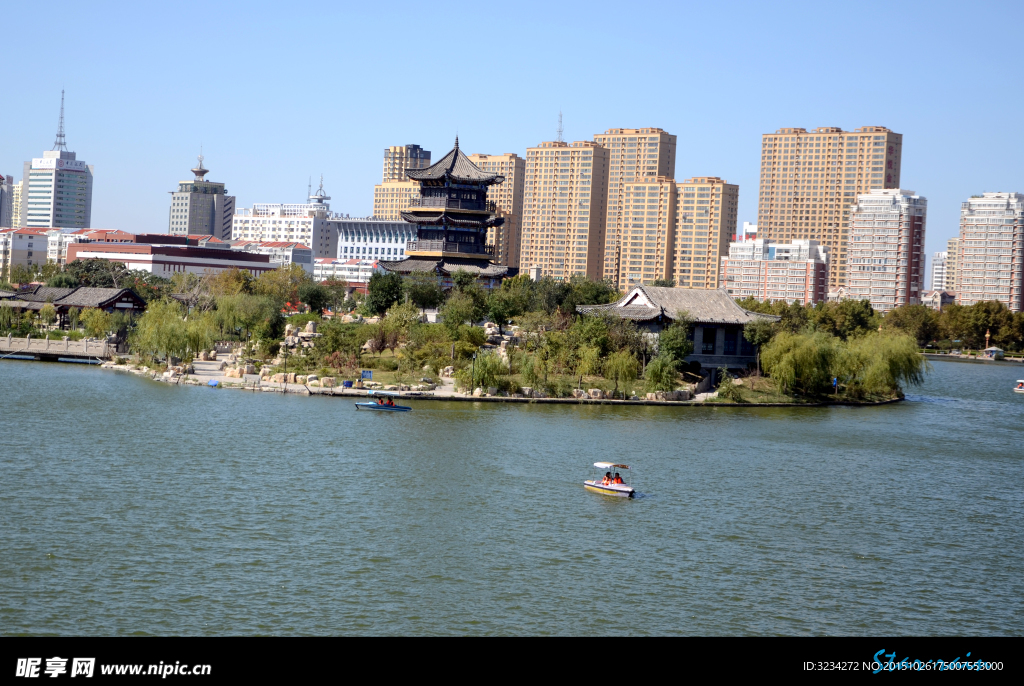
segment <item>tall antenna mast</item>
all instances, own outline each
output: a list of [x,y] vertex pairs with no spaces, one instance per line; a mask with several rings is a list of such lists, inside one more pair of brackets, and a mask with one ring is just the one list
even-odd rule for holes
[[62,88],[62,92],[59,123],[56,138],[54,145],[53,150],[58,151],[67,151],[65,139],[64,122],[64,91]]
[[563,142],[563,131],[562,113],[560,109],[558,119],[557,138],[557,142]]

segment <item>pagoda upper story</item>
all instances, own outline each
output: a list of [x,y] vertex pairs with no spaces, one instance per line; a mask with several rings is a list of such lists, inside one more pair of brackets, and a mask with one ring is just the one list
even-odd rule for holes
[[421,184],[420,198],[412,200],[407,210],[401,213],[402,220],[418,225],[418,240],[408,243],[406,255],[434,256],[489,257],[494,250],[485,244],[488,227],[501,226],[505,219],[495,216],[495,204],[487,201],[487,187],[505,181],[501,175],[487,173],[475,165],[460,149],[457,137],[455,147],[439,161],[426,169],[410,169],[406,171],[408,178]]

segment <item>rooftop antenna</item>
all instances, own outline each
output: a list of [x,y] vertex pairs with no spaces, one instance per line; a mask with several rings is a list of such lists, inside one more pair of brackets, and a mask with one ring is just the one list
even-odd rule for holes
[[560,109],[558,119],[557,138],[557,142],[563,142],[563,134],[564,130],[563,128],[562,113]]
[[311,185],[311,176],[310,176],[308,181],[307,190],[307,198],[308,198],[312,196]]
[[64,128],[64,90],[62,90],[60,113],[58,129],[53,149],[55,151],[67,151]]

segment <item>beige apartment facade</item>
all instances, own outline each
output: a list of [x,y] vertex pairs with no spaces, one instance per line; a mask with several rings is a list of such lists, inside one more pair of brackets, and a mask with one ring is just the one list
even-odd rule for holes
[[406,170],[411,169],[424,169],[430,167],[431,152],[424,150],[418,145],[410,144],[402,146],[391,146],[384,151],[384,160],[382,181],[386,183],[393,181],[407,181]]
[[495,203],[495,213],[506,220],[501,226],[488,228],[486,242],[494,248],[494,262],[500,265],[518,268],[520,261],[520,253],[526,160],[514,153],[498,155],[478,154],[469,155],[469,159],[481,169],[487,172],[503,176],[505,181],[487,188],[487,201]]
[[650,285],[657,280],[673,279],[673,245],[676,228],[676,207],[677,185],[672,178],[657,177],[646,181],[635,181],[624,184],[622,195],[622,210],[618,224],[620,240],[619,263],[627,290],[639,285]]
[[720,271],[721,257],[728,255],[730,240],[737,227],[739,186],[721,178],[709,176],[691,178],[677,184],[676,195],[675,228],[671,277],[679,287],[716,289],[723,283]]
[[373,218],[388,221],[402,221],[400,214],[403,210],[407,210],[412,200],[420,198],[420,185],[417,181],[388,181],[374,186]]
[[523,274],[536,266],[542,276],[549,276],[557,280],[567,280],[578,273],[596,281],[604,277],[604,240],[609,151],[599,144],[589,141],[566,142],[552,141],[527,150],[519,267]]
[[947,240],[947,254],[945,266],[944,283],[943,290],[950,292],[955,292],[956,286],[956,277],[959,252],[959,246],[960,240],[958,236]]
[[625,195],[625,184],[643,180],[653,181],[659,177],[670,179],[675,177],[677,137],[659,128],[615,128],[594,136],[594,141],[608,150],[607,215],[604,233],[604,249],[602,273],[601,277],[615,283],[621,290],[626,288],[627,273],[636,273],[622,268],[636,265],[622,265],[620,239],[631,234],[626,234]]
[[867,126],[848,132],[836,127],[824,127],[808,130],[801,128],[784,128],[762,136],[762,147],[758,223],[758,237],[780,241],[811,238],[830,248],[829,283],[831,290],[847,285],[850,209],[857,201],[857,197],[874,189],[894,189],[900,186],[902,135],[880,126]]

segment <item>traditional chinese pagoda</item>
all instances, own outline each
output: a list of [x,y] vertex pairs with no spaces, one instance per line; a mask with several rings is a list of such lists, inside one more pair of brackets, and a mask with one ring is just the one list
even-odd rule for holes
[[408,209],[400,214],[403,220],[418,225],[418,239],[408,243],[406,249],[407,259],[400,261],[382,261],[378,264],[386,270],[406,275],[431,271],[444,278],[459,270],[475,274],[485,287],[492,287],[516,270],[492,263],[493,248],[485,244],[488,228],[502,225],[504,218],[495,216],[495,204],[487,201],[488,186],[503,183],[504,176],[486,173],[478,167],[461,151],[456,137],[454,148],[438,162],[425,169],[407,169],[406,173],[409,179],[420,182],[420,198],[412,200]]

